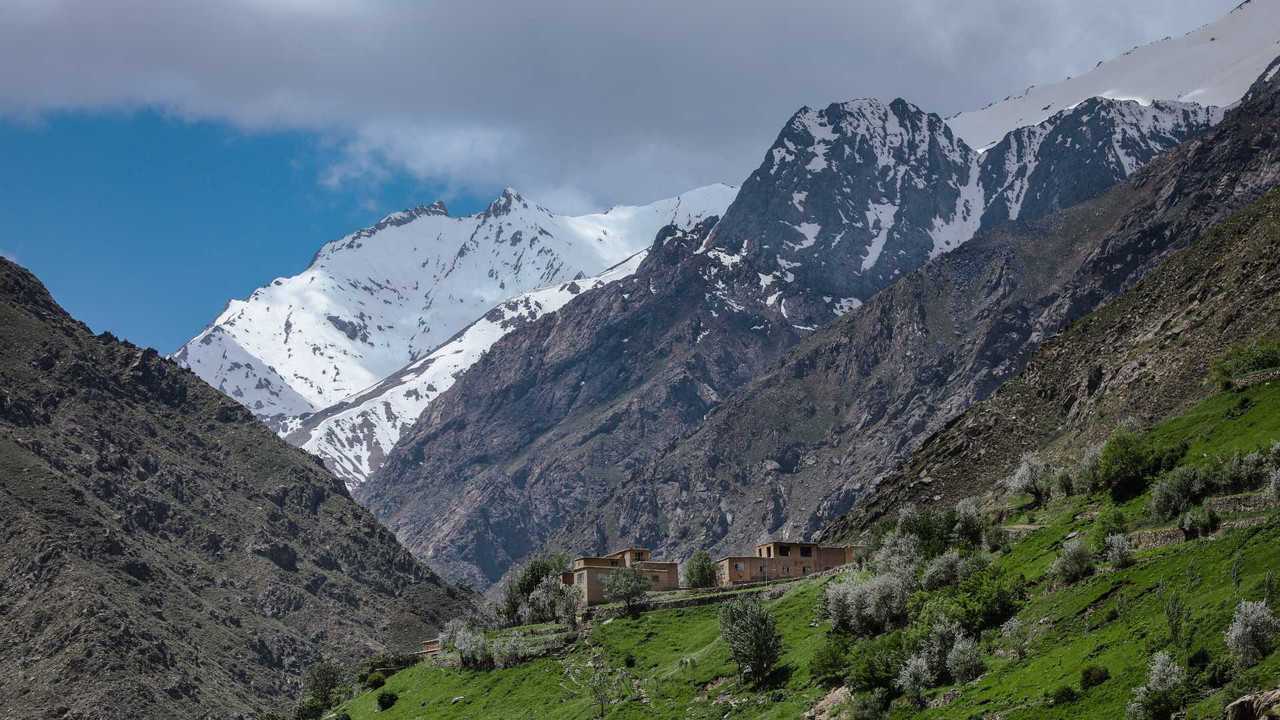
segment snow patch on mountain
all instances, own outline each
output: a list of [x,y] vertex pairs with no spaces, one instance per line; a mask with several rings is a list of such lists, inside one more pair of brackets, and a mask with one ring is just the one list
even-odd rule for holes
[[1155,100],[1182,101],[1225,107],[1237,102],[1280,52],[1280,3],[1275,0],[1250,0],[1217,21],[1178,38],[1167,38],[1132,50],[1113,60],[1102,62],[1085,74],[1046,86],[1029,88],[1024,94],[948,118],[948,125],[972,147],[987,150],[1015,128],[1034,125],[1091,97],[1136,101],[1146,105]]
[[303,420],[286,437],[287,441],[321,456],[329,469],[354,488],[375,472],[406,429],[413,425],[430,402],[453,385],[456,378],[473,364],[502,337],[523,325],[559,309],[580,294],[633,274],[648,251],[641,251],[598,276],[561,283],[522,294],[500,304],[426,356],[407,365],[372,387]]
[[736,196],[736,188],[716,184],[644,206],[616,208],[579,217],[560,216],[508,189],[483,212],[465,217],[451,217],[441,202],[388,215],[373,226],[324,245],[303,273],[275,280],[243,300],[233,300],[207,329],[179,349],[174,358],[235,398],[281,432],[298,427],[297,416],[321,410],[374,385],[403,366],[425,356],[495,306],[527,291],[597,274],[651,245],[660,228],[669,224],[687,226],[707,216],[721,214]]

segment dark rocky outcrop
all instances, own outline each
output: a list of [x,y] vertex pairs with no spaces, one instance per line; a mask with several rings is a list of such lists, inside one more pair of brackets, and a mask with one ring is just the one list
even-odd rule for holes
[[348,661],[387,649],[409,649],[448,618],[469,608],[470,596],[447,585],[398,545],[315,459],[282,443],[241,407],[169,360],[105,334],[96,336],[61,310],[32,274],[0,257],[0,685],[6,718],[246,718],[294,699],[305,667],[324,656]]

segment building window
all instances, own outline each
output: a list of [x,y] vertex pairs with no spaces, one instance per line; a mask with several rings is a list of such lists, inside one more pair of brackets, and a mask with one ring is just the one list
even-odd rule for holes
[[800,549],[800,557],[812,557],[812,548],[808,547],[803,547],[803,545]]
[[778,546],[779,552],[780,557],[789,557],[789,546],[783,545]]
[[735,571],[742,571],[743,567],[742,563],[738,563],[736,562],[735,561],[734,566]]

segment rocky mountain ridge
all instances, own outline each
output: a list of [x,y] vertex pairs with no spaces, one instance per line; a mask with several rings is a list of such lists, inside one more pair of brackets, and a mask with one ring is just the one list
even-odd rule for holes
[[[952,135],[941,119],[903,102],[857,101],[796,113],[719,222],[693,233],[665,231],[633,276],[574,299],[557,312],[508,335],[432,404],[359,496],[412,549],[452,576],[482,588],[496,581],[512,563],[549,540],[580,551],[632,540],[674,550],[692,541],[702,529],[673,508],[684,501],[637,478],[737,389],[748,383],[814,330],[851,311],[920,266],[969,240],[997,202],[1010,208],[1012,186],[1023,181],[1021,223],[1071,200],[1070,193],[1102,192],[1159,152],[1215,123],[1222,113],[1188,104],[1086,103],[1055,116],[1000,151],[979,156]],[[708,546],[728,541],[728,527],[744,515],[722,511]]]
[[449,586],[404,550],[313,458],[281,441],[238,405],[158,353],[91,332],[64,312],[32,274],[0,257],[0,584],[0,680],[7,718],[125,719],[252,718],[297,696],[305,667],[327,656],[347,663],[387,650],[409,651],[451,617],[472,611],[474,596]]

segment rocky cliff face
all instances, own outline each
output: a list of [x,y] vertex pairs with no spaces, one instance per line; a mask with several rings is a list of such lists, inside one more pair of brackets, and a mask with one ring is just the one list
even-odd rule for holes
[[[1055,174],[1037,174],[1027,165],[1104,168],[1081,177],[1100,193],[1148,156],[1141,153],[1115,154],[1142,116],[1171,134],[1152,134],[1143,148],[1157,148],[1202,129],[1219,117],[1214,111],[1171,105],[1145,116],[1109,100],[1052,117],[1012,171],[1008,153],[990,155],[1003,169],[984,171],[984,161],[953,137],[941,120],[904,102],[859,101],[796,113],[718,224],[661,235],[634,276],[578,297],[560,310],[508,335],[430,407],[359,497],[415,551],[455,577],[483,587],[497,580],[515,562],[550,539],[576,550],[593,550],[624,539],[671,550],[699,544],[716,546],[781,526],[815,529],[821,522],[815,508],[776,502],[767,522],[744,510],[767,500],[775,480],[752,476],[748,497],[732,499],[718,486],[700,489],[699,511],[683,508],[689,490],[656,486],[651,467],[731,393],[751,381],[813,330],[850,311],[932,259],[966,244],[989,209],[983,177],[991,178],[990,197],[1008,204],[1007,190],[1019,176],[1032,181],[1019,197],[1038,197],[1020,221],[1065,202]],[[993,300],[1007,294],[1015,278],[1004,278],[976,262],[955,283],[986,283]],[[1101,133],[1086,143],[1044,142],[1059,125],[1072,124]],[[993,337],[984,352],[996,356],[1019,341],[987,326]],[[986,393],[1006,376],[996,367],[980,383]],[[885,313],[889,329],[910,321],[911,314]],[[754,408],[752,422],[793,408]],[[975,305],[956,325],[966,327],[984,312]],[[793,469],[797,461],[784,452],[770,462]],[[942,291],[945,280],[935,288],[914,285],[925,298]]]
[[410,555],[311,457],[284,444],[238,405],[169,360],[106,335],[95,336],[61,310],[34,276],[0,257],[0,585],[0,690],[5,697],[5,718],[247,718],[295,698],[305,666],[325,656],[348,661],[390,648],[409,649],[450,617],[468,611],[471,596],[453,589]]
[[[911,475],[909,491],[892,471],[922,442],[1019,373],[1040,344],[1106,302],[1127,291],[1172,252],[1196,243],[1212,227],[1280,183],[1278,88],[1269,72],[1216,129],[1175,149],[1128,182],[1098,198],[1033,223],[1010,226],[982,236],[903,279],[828,330],[805,341],[778,366],[721,406],[697,431],[679,441],[657,464],[634,475],[626,496],[617,498],[616,514],[633,517],[642,509],[626,498],[660,497],[644,515],[650,528],[693,526],[699,531],[665,546],[674,555],[698,545],[726,548],[744,545],[768,535],[794,538],[814,535],[867,497],[926,499],[954,497],[954,491],[936,491],[921,478],[937,478],[932,467],[946,465],[953,480],[973,472],[974,454],[959,453],[956,446],[938,442],[927,471]],[[1003,414],[1007,438],[1020,437],[1015,427],[1065,396],[1045,394],[1035,407],[1020,407]],[[1069,371],[1065,363],[1044,375],[1079,379],[1088,364]],[[571,538],[592,537],[598,528],[589,526],[565,534]],[[1242,284],[1254,297],[1263,285]],[[946,436],[954,440],[965,433],[958,428]],[[1051,428],[1057,414],[1045,413]],[[599,526],[610,528],[611,514]]]
[[[830,537],[848,536],[903,502],[947,502],[982,492],[1010,473],[1024,453],[1033,451],[1077,457],[1126,421],[1148,426],[1185,409],[1219,390],[1209,380],[1210,364],[1233,344],[1275,335],[1280,306],[1280,193],[1273,191],[1195,238],[1124,294],[1081,319],[1036,350],[1020,375],[937,431],[853,513],[837,521],[825,532]],[[1198,144],[1187,166],[1197,193],[1188,198],[1187,218],[1195,227],[1214,222],[1280,180],[1280,106],[1275,85],[1260,82],[1229,133],[1227,127]],[[1216,183],[1212,174],[1196,177],[1196,168],[1219,167]]]

